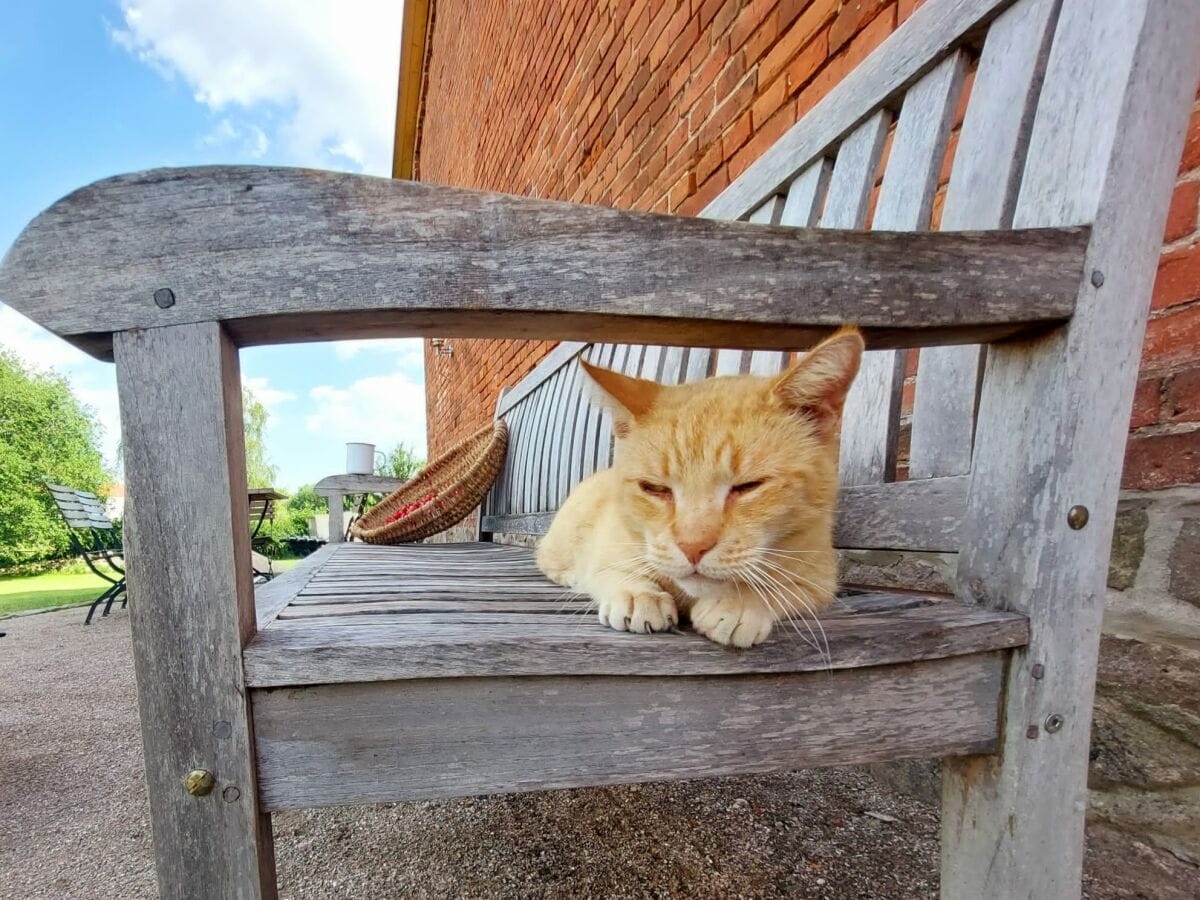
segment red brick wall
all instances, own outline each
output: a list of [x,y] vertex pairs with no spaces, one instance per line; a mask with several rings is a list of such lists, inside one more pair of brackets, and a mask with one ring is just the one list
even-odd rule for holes
[[[535,196],[691,215],[701,210],[913,12],[922,0],[474,0],[436,0],[417,160],[419,179]],[[1126,486],[1149,488],[1200,480],[1200,234],[1197,230],[1197,196],[1200,191],[1200,113],[1193,120],[1156,295],[1127,466]],[[430,449],[434,454],[490,417],[500,388],[515,383],[553,345],[455,340],[453,358],[426,356]]]

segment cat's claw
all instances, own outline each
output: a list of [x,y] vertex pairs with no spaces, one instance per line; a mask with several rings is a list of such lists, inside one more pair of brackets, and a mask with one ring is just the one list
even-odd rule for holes
[[776,617],[769,611],[756,604],[722,600],[698,601],[692,608],[690,615],[693,626],[697,632],[718,644],[740,648],[747,648],[764,641],[770,636]]
[[598,602],[599,621],[617,630],[648,634],[667,630],[677,624],[678,616],[674,599],[669,593],[658,591],[646,591],[642,592],[622,591],[615,596]]

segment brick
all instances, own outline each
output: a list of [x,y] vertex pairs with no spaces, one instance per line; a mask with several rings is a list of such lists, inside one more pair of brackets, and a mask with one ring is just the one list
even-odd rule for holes
[[725,159],[729,159],[750,137],[752,133],[751,121],[752,117],[750,111],[746,111],[739,118],[722,136],[722,154]]
[[1200,208],[1200,181],[1188,181],[1178,183],[1173,193],[1168,213],[1164,236],[1164,241],[1171,242],[1189,236],[1197,231],[1198,208]]
[[668,197],[668,211],[676,211],[682,203],[696,191],[696,176],[694,170],[690,170],[677,180],[670,190]]
[[772,145],[795,121],[794,110],[790,103],[779,110],[766,122],[755,130],[755,134],[729,162],[729,173],[731,178],[736,178]]
[[1195,305],[1151,319],[1148,323],[1143,348],[1142,367],[1159,367],[1200,362],[1200,305]]
[[1152,309],[1164,309],[1200,299],[1200,242],[1165,254],[1160,259],[1152,297]]
[[1157,378],[1145,378],[1138,381],[1135,392],[1130,424],[1130,428],[1138,428],[1159,423],[1161,403],[1162,380]]
[[823,30],[815,36],[799,55],[795,58],[787,68],[785,73],[786,89],[789,95],[796,93],[811,79],[828,57],[829,53],[828,42],[828,30]]
[[752,65],[759,60],[762,56],[775,41],[779,32],[778,16],[772,14],[755,30],[744,41],[738,40],[736,29],[731,34],[731,47],[742,50],[746,56],[748,63]]
[[1200,366],[1185,371],[1176,373],[1165,381],[1164,413],[1168,421],[1174,423],[1200,422]]
[[900,351],[905,353],[905,364],[904,373],[906,378],[914,378],[918,373],[920,351],[916,348],[905,351]]
[[1128,490],[1157,490],[1175,485],[1200,483],[1200,427],[1189,431],[1163,434],[1134,435],[1130,437],[1126,449],[1121,487]]
[[700,185],[695,192],[682,203],[678,211],[681,215],[696,215],[723,190],[729,185],[729,177],[725,169],[721,167],[707,181]]
[[787,96],[787,73],[781,73],[754,101],[751,107],[753,119],[755,124],[766,122],[783,103]]
[[1179,170],[1180,173],[1185,173],[1200,167],[1200,106],[1192,112],[1186,137]]
[[837,0],[814,0],[811,6],[792,26],[782,30],[779,40],[762,61],[759,75],[763,80],[769,81],[786,68],[789,64],[817,33],[826,20],[837,7]]
[[885,4],[888,0],[850,0],[842,5],[830,27],[829,41],[831,53],[840,49],[862,30],[865,26]]
[[747,40],[769,17],[774,18],[775,7],[778,0],[753,0],[748,4],[741,8],[730,32],[731,48],[735,50],[740,49]]
[[720,142],[715,141],[703,152],[696,165],[695,174],[697,181],[704,182],[722,163],[724,159]]

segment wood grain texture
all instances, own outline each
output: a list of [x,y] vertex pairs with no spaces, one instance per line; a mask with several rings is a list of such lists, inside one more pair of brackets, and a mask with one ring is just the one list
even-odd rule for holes
[[[962,228],[1004,228],[1010,226],[1031,125],[1058,9],[1058,0],[1022,0],[1005,11],[990,27],[974,79],[941,218],[941,227],[950,230]],[[965,474],[970,471],[975,415],[984,348],[968,345],[950,348],[929,348],[921,354],[911,428],[909,479]]]
[[[989,339],[1069,316],[1083,234],[843,234],[586,207],[345,174],[249,167],[153,170],[98,182],[64,198],[33,220],[0,263],[0,299],[101,357],[112,331],[221,320],[239,345],[347,338],[424,335],[626,341],[775,349],[805,348],[846,320],[861,324],[876,347]],[[151,297],[163,287],[173,291],[175,303],[161,310]]]
[[780,224],[804,228],[817,226],[832,170],[832,161],[826,158],[821,158],[812,163],[793,179],[788,188],[784,209],[781,214]]
[[747,221],[758,224],[779,224],[783,210],[785,198],[779,193],[769,198],[747,217]]
[[831,175],[821,219],[821,227],[831,229],[861,229],[865,225],[871,193],[875,183],[880,159],[892,118],[890,110],[879,110],[871,115],[847,136],[838,149]]
[[713,352],[707,348],[692,347],[688,349],[686,366],[683,382],[690,382],[704,379],[711,374]]
[[[952,53],[910,88],[903,101],[871,226],[876,229],[896,229],[923,231],[929,228],[932,206],[953,117],[968,61],[965,50]],[[879,483],[894,478],[898,439],[901,395],[905,376],[903,355],[895,351],[866,352],[857,378],[847,398],[843,419],[840,478],[847,484]]]
[[[1081,282],[1076,315],[1069,325],[1042,338],[989,347],[980,406],[969,503],[959,570],[960,589],[974,601],[1030,614],[1033,641],[1008,670],[1004,719],[1008,723],[999,758],[946,765],[942,821],[942,889],[946,897],[1078,897],[1080,889],[1090,721],[1109,550],[1141,340],[1171,189],[1200,70],[1200,4],[1187,0],[1064,0],[1032,131],[1014,225],[1094,222],[1087,268],[1104,276]],[[1067,511],[1075,504],[1088,507],[1091,521],[1081,531],[1068,528]],[[1047,734],[1041,727],[1051,713],[1063,716],[1062,730]]]
[[997,703],[1003,660],[1001,654],[981,654],[913,665],[799,675],[657,678],[464,678],[258,691],[253,695],[264,803],[272,810],[339,804],[408,800],[735,774],[909,757],[986,752],[996,746]]
[[962,43],[964,37],[989,21],[1010,4],[1013,0],[927,0],[875,50],[854,68],[797,123],[703,210],[703,215],[719,219],[741,218],[766,198],[781,191],[787,183],[812,162],[825,155],[868,116],[897,97],[952,48]]
[[[360,555],[357,545],[343,544],[330,556],[271,625],[260,632],[244,654],[246,676],[255,687],[423,678],[554,675],[682,675],[820,671],[908,662],[1022,646],[1027,636],[1023,617],[944,601],[913,605],[911,596],[899,596],[891,606],[879,603],[871,610],[823,617],[827,646],[813,646],[805,629],[778,628],[775,637],[748,653],[733,653],[693,633],[635,635],[611,631],[584,613],[579,596],[546,580],[530,566],[503,578],[494,574],[496,556],[475,554],[470,545],[454,556],[429,557],[419,546],[393,546],[386,564],[376,555]],[[416,613],[534,613],[544,609],[538,628],[496,625],[485,629],[460,623],[414,624],[407,616]],[[502,559],[532,561],[532,550],[518,549]],[[336,577],[324,578],[321,573],[337,564],[342,566]],[[333,624],[315,628],[314,621],[335,616]],[[300,629],[292,626],[298,619],[309,619]],[[354,570],[368,577],[355,580]]]
[[318,495],[327,496],[330,492],[349,493],[391,493],[403,485],[405,480],[392,477],[362,474],[335,474],[321,479],[314,486],[314,490]]
[[[255,632],[240,379],[236,348],[216,323],[205,323],[118,334],[115,341],[125,475],[129,499],[125,523],[131,628],[159,893],[166,898],[270,898],[275,896],[273,845],[269,819],[259,806],[252,735],[242,669],[242,646]],[[213,771],[218,781],[212,794],[194,798],[183,790],[184,775],[197,768]],[[226,787],[241,793],[233,803],[221,798]]]
[[329,558],[337,547],[337,542],[330,542],[299,562],[291,569],[263,584],[254,586],[254,599],[256,612],[257,628],[265,628],[288,605],[310,580],[314,572],[327,562]]
[[[968,481],[965,476],[842,487],[839,495],[834,545],[840,548],[913,550],[945,552],[957,552],[960,547],[960,526],[965,513]],[[540,535],[546,533],[553,518],[552,512],[529,515],[485,516],[485,530],[496,533]]]

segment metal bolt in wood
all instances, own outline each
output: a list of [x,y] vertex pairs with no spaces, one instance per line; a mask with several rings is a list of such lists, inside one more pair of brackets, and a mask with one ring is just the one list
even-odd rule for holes
[[215,777],[211,771],[200,769],[189,771],[184,780],[185,789],[189,795],[198,797],[208,795],[215,785]]
[[1065,722],[1064,717],[1060,714],[1052,714],[1045,719],[1044,727],[1045,731],[1050,734],[1054,734],[1061,730]]
[[1087,507],[1082,505],[1075,505],[1068,510],[1067,520],[1069,527],[1075,530],[1080,530],[1086,526],[1089,520],[1090,515]]
[[159,308],[166,309],[174,305],[175,301],[175,296],[172,290],[168,288],[162,288],[155,291],[153,297],[155,303]]

